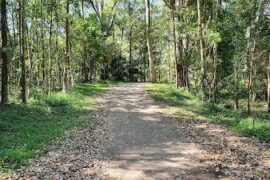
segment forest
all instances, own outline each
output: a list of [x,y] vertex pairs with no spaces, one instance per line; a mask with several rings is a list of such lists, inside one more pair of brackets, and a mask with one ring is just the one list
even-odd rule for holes
[[[79,82],[93,82],[99,80],[142,81],[175,83],[177,87],[185,88],[189,91],[200,96],[203,101],[208,101],[217,104],[223,101],[233,101],[232,105],[235,110],[245,106],[249,115],[257,102],[265,103],[266,111],[270,111],[269,82],[269,1],[250,1],[241,0],[229,1],[215,1],[211,0],[199,1],[156,1],[151,2],[131,1],[94,1],[88,0],[76,1],[68,0],[64,2],[36,0],[34,1],[1,1],[1,78],[1,96],[3,105],[10,103],[14,99],[20,99],[23,104],[37,91],[41,91],[49,95],[52,91],[59,90],[66,91]],[[241,104],[241,100],[246,100],[246,105]]]
[[[190,101],[185,104],[196,109],[203,107],[204,114],[211,122],[223,125],[243,135],[255,137],[264,142],[270,142],[270,0],[265,0],[1,0],[0,53],[1,83],[0,130],[1,137],[6,137],[0,140],[0,170],[14,168],[23,164],[24,160],[35,157],[36,153],[31,150],[40,148],[41,141],[45,139],[49,142],[67,129],[82,123],[85,120],[71,121],[79,115],[87,117],[92,113],[81,110],[82,103],[78,99],[85,99],[87,95],[104,92],[107,88],[119,83],[131,82],[146,83],[146,90],[156,101],[169,102],[169,104],[181,106],[181,96],[196,99],[196,104]],[[20,139],[15,142],[9,141],[19,134],[28,134],[28,138],[42,129],[50,132],[48,136],[40,135],[39,139],[29,141],[29,147],[22,147],[24,142],[28,141],[26,137]],[[50,130],[48,126],[54,126],[49,119],[59,118],[59,124],[55,128]],[[38,120],[38,125],[33,122],[40,117],[44,121]],[[17,146],[20,152],[15,152]],[[67,119],[64,123],[60,119]],[[23,128],[29,125],[28,129]]]

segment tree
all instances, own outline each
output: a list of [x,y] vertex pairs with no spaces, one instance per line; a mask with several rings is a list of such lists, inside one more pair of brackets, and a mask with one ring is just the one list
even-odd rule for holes
[[[270,29],[269,12],[265,9],[269,7],[269,0],[257,0],[219,1],[213,0],[203,1],[173,0],[153,1],[147,0],[143,3],[139,0],[82,0],[78,1],[64,0],[39,1],[27,0],[13,1],[8,6],[6,1],[1,2],[1,23],[1,31],[2,47],[1,56],[3,60],[1,82],[2,86],[2,104],[8,103],[8,93],[12,94],[11,99],[15,96],[13,91],[19,91],[21,100],[25,103],[27,99],[36,97],[38,93],[43,93],[49,96],[53,91],[61,89],[65,92],[72,87],[73,82],[93,82],[97,80],[120,80],[162,82],[176,82],[177,88],[187,89],[194,95],[199,95],[205,101],[211,102],[214,106],[220,103],[226,105],[234,105],[236,110],[243,108],[241,101],[246,100],[249,113],[257,110],[253,103],[261,102],[266,103],[269,111],[269,65],[269,40]],[[5,15],[7,7],[4,8],[5,4],[10,8],[10,16]],[[11,31],[7,30],[9,25]],[[66,15],[61,17],[61,13]]]
[[[132,80],[133,80],[132,65],[132,38],[133,28],[133,24],[131,23],[129,30],[129,79]],[[133,9],[132,9],[130,0],[128,2],[128,8],[129,20],[132,21],[132,14]]]
[[199,35],[200,52],[200,57],[201,75],[200,79],[201,87],[201,97],[204,102],[206,99],[206,79],[205,66],[204,53],[203,36],[203,31],[201,19],[201,9],[200,0],[197,0],[197,5],[198,17],[198,21]]
[[270,53],[268,53],[268,60],[267,75],[267,109],[269,113],[270,111]]
[[[254,76],[253,64],[255,59],[255,53],[257,41],[258,27],[258,23],[265,10],[265,6],[267,2],[267,0],[260,0],[259,3],[258,9],[257,10],[255,9],[253,14],[254,18],[255,19],[252,19],[249,31],[249,38],[247,48],[247,56],[246,54],[247,60],[248,80],[248,95],[247,106],[249,116],[251,114],[254,92],[253,82]],[[255,4],[258,2],[254,1]]]
[[[89,0],[90,3],[96,14],[97,19],[101,28],[102,33],[103,31],[104,37],[108,37],[110,35],[112,28],[114,24],[115,18],[115,8],[117,4],[120,1],[116,0],[113,0],[111,7],[107,7],[110,9],[106,11],[105,6],[109,1],[104,2],[104,0],[99,1],[101,2],[96,1],[94,2],[93,0]],[[107,11],[109,13],[104,13]]]
[[2,65],[2,74],[1,97],[1,104],[4,105],[8,104],[9,102],[9,87],[8,89],[9,83],[9,64],[8,49],[9,49],[8,42],[8,34],[7,15],[7,4],[6,0],[2,0],[1,5],[1,30],[2,44],[1,57],[3,62]]
[[25,0],[20,0],[19,3],[19,7],[20,13],[19,17],[19,22],[20,42],[20,52],[21,70],[21,83],[20,81],[21,87],[21,95],[22,103],[25,104],[27,103],[27,95],[26,78],[26,67],[25,50],[25,31],[26,27],[25,16],[25,4],[26,4]]
[[174,50],[174,55],[176,66],[175,64],[176,78],[176,86],[177,88],[182,87],[188,88],[189,90],[189,69],[187,61],[188,61],[189,41],[188,33],[184,30],[184,24],[186,23],[184,19],[185,14],[181,13],[185,10],[184,9],[188,10],[189,3],[188,1],[184,1],[178,0],[172,1],[168,0],[164,0],[165,4],[171,9],[172,18],[173,26]]
[[65,59],[64,66],[63,89],[62,87],[63,92],[66,92],[70,85],[70,53],[70,30],[69,13],[69,8],[70,4],[69,0],[66,0],[66,19],[65,32],[66,36],[65,41],[66,44],[65,49]]
[[154,48],[152,48],[151,31],[151,19],[150,6],[150,2],[149,0],[145,0],[145,4],[146,26],[146,36],[148,52],[149,67],[150,71],[150,80],[152,83],[156,83],[157,81],[156,76],[156,72],[154,59],[152,49]]

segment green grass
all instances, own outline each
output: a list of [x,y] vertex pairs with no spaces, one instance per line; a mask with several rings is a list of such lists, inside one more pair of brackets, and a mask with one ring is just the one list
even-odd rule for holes
[[[183,89],[176,89],[173,85],[163,84],[147,84],[146,88],[149,94],[157,101],[164,102],[172,107],[172,110],[179,116],[179,120],[198,121],[206,121],[217,124],[223,125],[227,127],[232,131],[237,132],[243,135],[251,137],[252,136],[257,138],[262,141],[270,142],[270,114],[262,110],[258,110],[254,111],[251,117],[247,116],[247,112],[243,111],[236,112],[232,110],[225,109],[223,105],[215,106],[209,103],[203,103]],[[255,125],[253,128],[253,119],[255,121]]]
[[88,105],[95,100],[90,96],[99,93],[101,93],[114,83],[106,83],[79,84],[67,93],[55,92],[48,97],[39,91],[30,98],[28,105],[23,105],[14,103],[5,108],[1,107],[0,112],[0,175],[17,168],[28,163],[30,159],[34,158],[48,150],[51,144],[52,140],[61,135],[67,130],[73,128],[83,128],[91,125],[91,118],[95,111]]

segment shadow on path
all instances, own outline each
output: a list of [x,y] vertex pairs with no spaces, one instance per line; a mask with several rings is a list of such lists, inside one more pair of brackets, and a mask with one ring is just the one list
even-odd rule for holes
[[103,175],[108,179],[208,179],[217,179],[218,177],[213,173],[208,171],[207,165],[200,162],[202,152],[199,147],[185,141],[185,135],[177,126],[179,125],[172,118],[168,117],[162,108],[155,104],[153,100],[146,94],[143,84],[130,83],[115,87],[112,90],[109,99],[109,112],[106,120],[108,123],[108,136],[112,139],[103,152],[104,159],[107,159],[107,167],[104,168]]

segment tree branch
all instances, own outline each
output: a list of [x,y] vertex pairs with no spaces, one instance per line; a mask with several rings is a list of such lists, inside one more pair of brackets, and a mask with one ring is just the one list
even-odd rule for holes
[[100,23],[101,25],[102,23],[101,18],[99,12],[94,3],[93,0],[89,0],[91,5],[92,5],[93,8],[97,16]]

